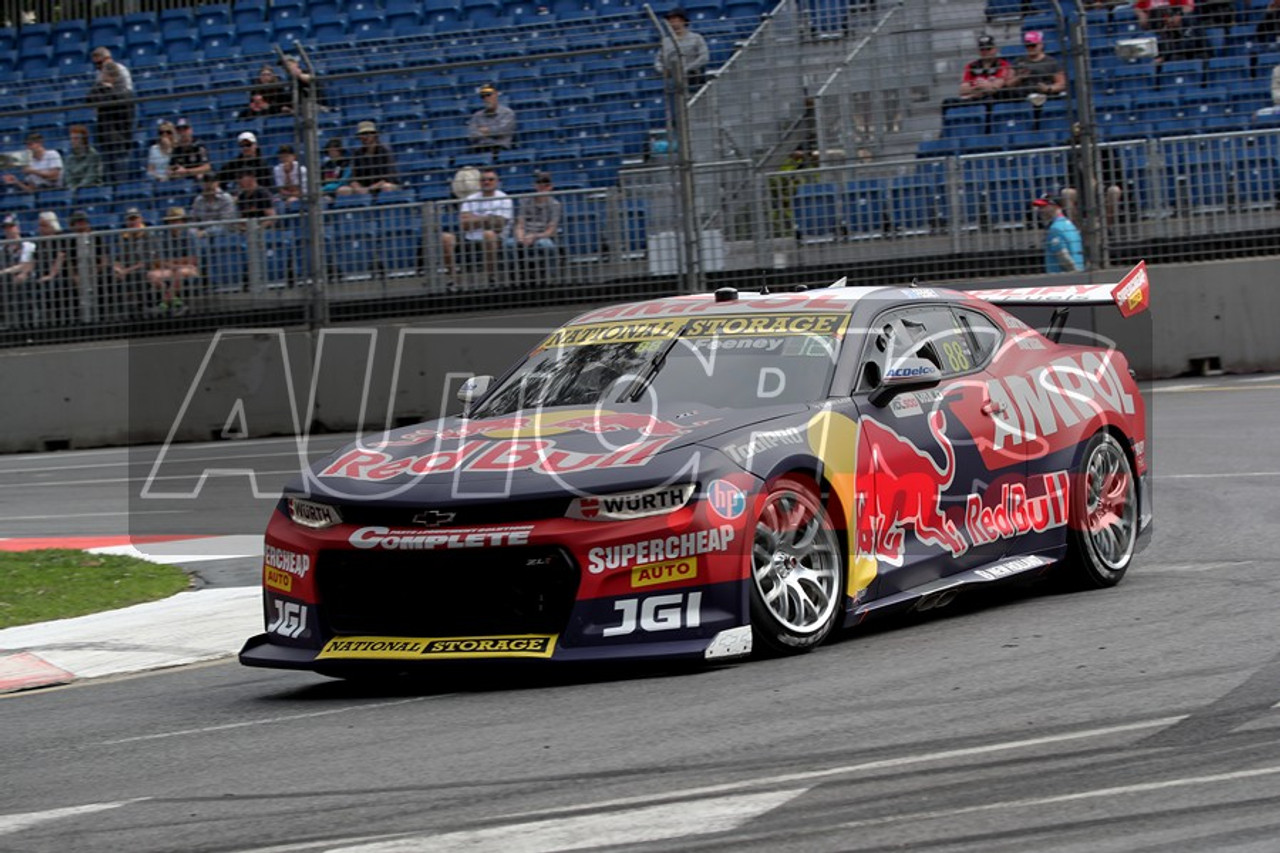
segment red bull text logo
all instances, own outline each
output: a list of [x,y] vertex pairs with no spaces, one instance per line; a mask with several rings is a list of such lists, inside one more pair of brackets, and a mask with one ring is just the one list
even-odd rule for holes
[[982,496],[970,495],[967,500],[965,514],[965,531],[973,545],[983,545],[999,540],[1032,533],[1040,533],[1067,524],[1069,513],[1069,476],[1066,470],[1040,476],[1044,494],[1028,499],[1026,488],[1020,484],[1002,485],[999,504],[992,507],[983,506]]
[[573,410],[558,412],[508,416],[460,422],[455,426],[442,429],[418,428],[379,446],[410,446],[434,440],[453,440],[481,436],[492,438],[538,438],[573,432],[580,432],[601,435],[632,431],[645,438],[660,438],[681,436],[698,423],[686,426],[661,419],[649,414],[600,410]]
[[458,471],[487,472],[529,471],[542,474],[562,474],[602,468],[643,466],[675,439],[666,438],[655,441],[634,442],[611,452],[592,453],[557,449],[555,441],[547,439],[510,439],[493,442],[478,439],[465,442],[457,449],[397,458],[381,451],[356,448],[344,454],[321,471],[319,476],[371,481],[384,481],[402,475],[418,476]]

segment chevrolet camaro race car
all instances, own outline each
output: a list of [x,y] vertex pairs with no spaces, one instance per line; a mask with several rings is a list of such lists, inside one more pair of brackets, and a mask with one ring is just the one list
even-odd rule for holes
[[[1053,571],[1075,587],[1106,587],[1120,582],[1151,524],[1145,406],[1124,356],[1113,347],[1060,343],[1061,319],[1068,307],[1116,302],[1126,316],[1147,307],[1146,269],[1140,265],[1117,284],[963,292],[924,287],[833,287],[780,294],[721,291],[594,309],[553,332],[501,378],[473,377],[460,392],[464,414],[365,438],[314,466],[287,488],[266,530],[263,582],[266,632],[249,639],[239,656],[246,665],[306,669],[344,677],[459,660],[517,659],[576,662],[657,659],[725,660],[753,653],[797,653],[878,611],[941,607],[962,590]],[[999,307],[1004,302],[1058,308],[1044,334]]]

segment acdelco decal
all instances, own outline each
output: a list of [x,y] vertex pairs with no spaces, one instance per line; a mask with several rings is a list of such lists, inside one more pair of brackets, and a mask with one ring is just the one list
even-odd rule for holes
[[552,656],[558,635],[507,635],[503,636],[424,638],[382,637],[345,637],[329,640],[316,659],[384,659],[401,660],[479,658],[546,658]]
[[999,503],[993,507],[984,507],[981,495],[969,495],[966,501],[965,530],[973,545],[984,545],[998,540],[1031,533],[1040,533],[1066,524],[1069,516],[1069,475],[1064,470],[1040,476],[1044,494],[1028,499],[1026,489],[1022,484],[1002,485]]
[[524,526],[473,528],[426,532],[410,529],[395,529],[379,526],[361,527],[350,534],[348,542],[357,549],[406,550],[440,550],[497,547],[528,544],[529,537],[532,525]]
[[683,559],[637,565],[631,569],[630,584],[633,589],[660,585],[693,579],[698,576],[698,557],[694,555]]
[[612,452],[590,453],[558,449],[554,440],[546,439],[487,441],[478,440],[468,441],[456,450],[394,458],[383,452],[358,448],[350,450],[321,471],[319,476],[373,481],[386,480],[403,474],[420,475],[457,471],[500,472],[527,470],[544,474],[560,474],[611,467],[634,467],[646,465],[654,455],[670,444],[673,439],[665,438],[654,441],[636,441]]
[[624,569],[640,564],[671,561],[699,554],[726,550],[735,538],[733,526],[727,525],[666,537],[593,548],[588,553],[588,570],[595,575],[607,570]]
[[266,544],[264,548],[264,585],[286,592],[292,591],[292,577],[305,578],[310,569],[311,557],[307,554],[301,554]]

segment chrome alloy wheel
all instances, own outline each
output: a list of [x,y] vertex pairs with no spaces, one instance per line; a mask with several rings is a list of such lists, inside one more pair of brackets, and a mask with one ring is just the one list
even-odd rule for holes
[[1101,566],[1113,571],[1125,568],[1133,555],[1137,533],[1137,506],[1134,476],[1124,451],[1109,434],[1093,447],[1086,462],[1084,481],[1084,536],[1091,555]]
[[830,622],[833,611],[841,601],[843,572],[839,551],[839,540],[827,521],[825,512],[815,496],[784,484],[767,495],[755,529],[752,556],[753,579],[761,602],[781,628],[796,634],[810,634],[824,629]]

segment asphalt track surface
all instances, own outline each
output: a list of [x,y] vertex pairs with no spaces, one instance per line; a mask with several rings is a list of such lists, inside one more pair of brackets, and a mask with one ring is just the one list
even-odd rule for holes
[[[323,851],[578,850],[1274,851],[1280,848],[1280,542],[1276,497],[1280,492],[1280,376],[1254,376],[1160,382],[1154,395],[1157,535],[1123,583],[1113,590],[1068,595],[1033,589],[959,598],[949,609],[862,627],[806,656],[697,671],[634,670],[564,674],[508,670],[444,675],[426,681],[358,686],[306,674],[247,669],[229,661],[9,695],[0,700],[0,851]],[[148,527],[199,523],[223,533],[257,532],[270,497],[255,501],[234,477],[209,479],[199,499],[152,504],[128,498],[145,478],[153,448],[0,458],[0,536],[118,531],[141,508],[168,513],[140,517]],[[262,472],[280,470],[280,441],[184,447],[187,458],[231,455]],[[205,582],[237,584],[257,570],[231,568]],[[258,487],[269,492],[286,476],[262,473]],[[194,480],[192,473],[171,468],[174,485]]]

